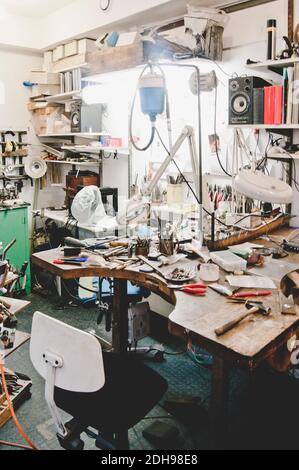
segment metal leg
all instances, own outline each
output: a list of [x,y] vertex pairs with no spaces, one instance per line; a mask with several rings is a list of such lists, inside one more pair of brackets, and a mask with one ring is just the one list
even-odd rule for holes
[[115,437],[116,449],[119,450],[129,450],[129,444],[128,433],[127,429],[116,434]]
[[227,437],[228,425],[228,413],[229,383],[229,372],[230,368],[229,363],[219,358],[214,356],[212,383],[211,406],[210,410],[211,418],[211,428],[212,444],[213,448],[221,448],[225,447],[225,438]]
[[127,354],[128,342],[128,303],[127,284],[127,280],[118,279],[114,279],[113,311],[113,320],[112,341],[113,351],[118,354]]

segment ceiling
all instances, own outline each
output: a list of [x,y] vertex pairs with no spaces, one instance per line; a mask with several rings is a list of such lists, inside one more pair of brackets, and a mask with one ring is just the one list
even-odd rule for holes
[[22,16],[26,16],[32,18],[41,18],[65,6],[74,2],[74,0],[0,0],[0,9],[9,13]]

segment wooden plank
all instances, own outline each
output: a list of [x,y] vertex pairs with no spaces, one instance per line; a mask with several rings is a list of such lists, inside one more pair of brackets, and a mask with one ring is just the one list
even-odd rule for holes
[[283,216],[278,219],[267,223],[261,227],[253,231],[248,231],[244,230],[239,232],[235,235],[219,240],[211,241],[213,240],[207,240],[207,245],[209,249],[214,251],[219,250],[224,250],[230,246],[240,244],[252,240],[270,232],[274,231],[281,227],[289,224],[290,217],[286,216]]
[[28,341],[30,340],[30,334],[20,331],[16,331],[14,346],[12,349],[5,349],[5,350],[0,347],[0,357],[1,359],[5,359],[15,352]]
[[30,302],[28,301],[6,297],[4,297],[0,296],[0,302],[2,302],[10,306],[9,309],[12,312],[10,313],[16,314],[22,311],[28,306],[30,305]]
[[145,63],[143,43],[139,42],[128,46],[121,46],[113,48],[108,48],[89,53],[88,56],[88,61],[90,64],[90,72],[92,75],[96,74],[105,73],[132,68]]
[[290,40],[292,42],[294,38],[294,0],[288,0],[288,37]]

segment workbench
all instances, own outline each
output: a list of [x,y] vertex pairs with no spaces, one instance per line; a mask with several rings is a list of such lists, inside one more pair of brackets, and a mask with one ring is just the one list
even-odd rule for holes
[[[30,335],[24,332],[17,330],[16,332],[14,346],[12,349],[0,350],[0,354],[1,358],[5,359],[26,343],[30,339]],[[24,310],[31,302],[27,301],[0,296],[0,302],[4,302],[10,305],[10,312],[16,315]]]
[[[66,279],[95,276],[102,277],[114,278],[113,337],[112,344],[114,351],[118,353],[126,353],[127,349],[128,328],[127,307],[127,281],[134,282],[147,288],[156,293],[175,306],[169,318],[169,329],[171,333],[186,340],[190,339],[195,343],[206,349],[213,357],[211,407],[210,405],[211,423],[214,431],[218,433],[224,432],[227,421],[228,395],[228,382],[230,368],[234,365],[245,367],[252,372],[264,361],[272,355],[292,337],[299,329],[299,315],[282,315],[280,311],[279,290],[273,291],[273,295],[267,299],[267,306],[272,306],[272,314],[268,317],[256,315],[253,320],[245,320],[231,331],[218,338],[214,329],[233,319],[243,310],[245,306],[228,303],[224,297],[209,288],[205,297],[196,297],[170,288],[162,277],[154,273],[150,274],[140,273],[138,268],[128,268],[122,271],[99,266],[74,267],[69,265],[59,266],[53,264],[54,260],[62,257],[62,252],[58,249],[32,255],[32,263],[56,276]],[[287,259],[289,263],[299,264],[299,254],[290,254]],[[188,265],[198,265],[198,260],[190,261],[185,260]],[[260,244],[269,245],[269,243],[259,240]],[[278,232],[285,236],[288,232]],[[222,273],[222,282],[224,282],[224,273]]]
[[[24,262],[28,262],[30,257],[29,241],[28,236],[28,209],[29,205],[25,204],[21,206],[16,206],[9,208],[0,208],[0,240],[3,244],[3,248],[16,238],[16,244],[11,248],[7,254],[7,258],[12,266],[20,270]],[[31,283],[30,264],[26,271],[27,276],[26,285],[26,291],[29,295],[31,287]]]

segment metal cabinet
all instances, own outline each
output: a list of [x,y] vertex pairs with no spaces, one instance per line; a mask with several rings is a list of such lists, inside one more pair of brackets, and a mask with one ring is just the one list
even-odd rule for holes
[[[10,264],[20,270],[25,261],[30,261],[29,233],[28,228],[28,206],[19,207],[8,209],[0,209],[0,242],[2,242],[4,248],[11,240],[16,239],[17,243],[10,249],[7,255],[7,258],[10,262]],[[26,289],[27,293],[30,293],[31,284],[30,271],[30,262],[27,271],[27,278]]]

